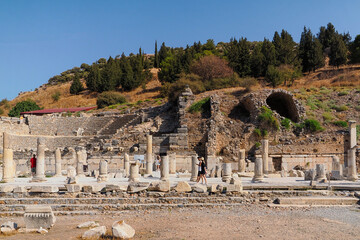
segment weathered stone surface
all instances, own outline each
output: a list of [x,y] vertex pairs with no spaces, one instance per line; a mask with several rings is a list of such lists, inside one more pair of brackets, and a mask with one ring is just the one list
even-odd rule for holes
[[51,228],[54,224],[56,220],[55,216],[54,215],[50,206],[39,206],[34,205],[30,206],[26,206],[25,210],[24,219],[26,227],[26,229],[38,229],[41,227],[46,229]]
[[308,169],[310,170],[306,170],[304,175],[304,179],[305,181],[309,181],[310,179],[310,181],[315,180],[316,174],[316,173],[315,169]]
[[124,220],[120,220],[122,221],[117,221],[113,223],[112,228],[112,232],[114,237],[122,239],[130,239],[134,237],[135,233],[135,231],[130,225],[126,224]]
[[218,184],[212,184],[210,188],[210,192],[213,193],[222,192],[223,190],[223,186]]
[[27,189],[30,187],[21,186],[17,186],[19,187],[15,187],[13,190],[13,193],[24,193],[28,191]]
[[81,192],[82,188],[82,186],[77,184],[66,184],[67,191],[70,193],[74,193]]
[[184,181],[180,182],[179,182],[175,188],[175,191],[178,192],[191,192],[192,190],[191,186],[186,182]]
[[37,233],[44,234],[48,233],[48,230],[45,229],[41,227],[37,230]]
[[199,183],[198,183],[194,185],[193,184],[192,189],[194,192],[203,193],[207,192],[207,186]]
[[82,239],[98,239],[102,236],[105,235],[106,231],[106,227],[104,226],[99,226],[101,227],[96,227],[91,229],[87,231],[82,235]]
[[289,177],[298,177],[297,170],[293,170],[293,169],[289,171]]
[[56,186],[32,186],[29,190],[29,192],[38,193],[54,193],[59,191],[59,188]]
[[18,224],[14,222],[10,221],[8,221],[6,222],[1,224],[1,228],[5,227],[8,228],[13,229],[11,230],[16,230],[18,228]]
[[147,182],[132,182],[128,184],[127,192],[131,193],[135,193],[147,190],[150,184]]
[[93,228],[101,226],[99,225],[100,224],[95,222],[95,221],[89,221],[82,223],[77,226],[77,228]]
[[9,227],[1,227],[0,230],[1,233],[5,235],[9,235],[13,234],[16,230]]
[[4,185],[0,186],[0,193],[6,193],[13,192],[13,191],[15,187],[10,185]]
[[170,181],[160,181],[156,182],[150,183],[149,189],[148,190],[152,191],[169,192],[170,190]]

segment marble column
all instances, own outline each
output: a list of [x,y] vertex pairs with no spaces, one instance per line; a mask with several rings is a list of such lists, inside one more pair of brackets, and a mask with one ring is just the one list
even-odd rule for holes
[[16,165],[13,159],[13,151],[10,147],[10,143],[9,134],[5,132],[3,134],[3,176],[2,180],[5,182],[13,182],[15,177]]
[[101,182],[108,181],[108,164],[106,160],[102,159],[99,164],[99,175],[97,179],[98,182]]
[[36,169],[36,173],[34,177],[32,179],[33,182],[39,182],[46,181],[45,172],[45,139],[43,138],[38,138],[37,141],[37,152]]
[[135,163],[131,163],[130,165],[130,169],[129,180],[127,181],[132,182],[139,182],[140,178],[139,171],[139,163],[137,160]]
[[129,177],[130,173],[130,165],[129,156],[126,152],[124,155],[124,163],[125,177]]
[[316,175],[315,180],[318,181],[325,181],[327,180],[326,176],[326,172],[325,165],[323,164],[316,164]]
[[176,153],[173,153],[169,155],[169,170],[170,174],[176,174]]
[[[85,177],[83,169],[84,162],[84,158],[83,149],[80,148],[76,153],[76,166],[77,176],[80,177]],[[86,162],[86,159],[85,160]]]
[[347,156],[347,179],[351,181],[356,181],[358,178],[356,162],[356,154],[357,140],[356,125],[356,121],[350,119],[349,124],[350,144]]
[[167,155],[161,157],[160,170],[161,176],[160,180],[169,180],[169,156]]
[[262,152],[261,150],[262,155],[263,165],[263,172],[264,174],[268,174],[268,146],[269,144],[267,139],[263,139],[261,142],[261,146]]
[[351,181],[356,181],[358,178],[357,170],[356,165],[356,147],[353,148],[348,150],[348,168],[347,179]]
[[241,173],[245,172],[246,165],[245,160],[245,149],[240,149],[239,159],[238,166],[238,172],[242,172]]
[[198,168],[198,161],[197,156],[192,156],[192,160],[191,175],[190,181],[195,182],[196,182],[197,178]]
[[55,151],[55,177],[58,177],[62,176],[61,169],[61,161],[62,163],[61,155],[61,151],[58,147]]
[[223,182],[227,182],[230,181],[232,173],[232,168],[231,163],[223,163],[222,168],[222,180]]
[[146,136],[147,145],[146,146],[146,173],[147,175],[151,175],[153,170],[153,163],[152,154],[153,156],[152,149],[152,135],[148,134]]
[[260,182],[264,180],[263,167],[263,159],[261,158],[256,158],[255,161],[254,176],[252,180],[252,182]]

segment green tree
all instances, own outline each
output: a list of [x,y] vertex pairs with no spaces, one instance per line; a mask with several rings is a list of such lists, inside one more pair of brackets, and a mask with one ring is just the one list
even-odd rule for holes
[[322,50],[322,46],[319,40],[312,34],[311,30],[304,27],[304,31],[302,32],[299,47],[299,56],[302,61],[302,68],[304,72],[307,72],[314,71],[318,68],[324,66],[324,58]]
[[331,49],[330,56],[329,64],[333,66],[339,67],[341,65],[345,64],[347,61],[347,49],[345,44],[341,35],[338,34],[333,37],[330,48]]
[[357,35],[354,40],[350,45],[350,62],[354,64],[359,63],[360,63],[360,35]]
[[25,100],[27,101],[22,101],[17,103],[10,111],[8,115],[11,117],[19,117],[21,112],[25,112],[30,111],[40,110],[40,108],[34,101],[30,100]]
[[264,56],[261,50],[262,48],[262,44],[261,42],[256,44],[253,50],[250,58],[251,68],[252,75],[255,77],[259,77],[263,75],[264,69],[263,71],[263,66]]
[[86,83],[87,87],[88,88],[92,91],[97,91],[99,90],[99,86],[101,79],[101,75],[100,70],[98,64],[96,64],[94,63],[91,67],[90,71],[86,79]]
[[277,65],[285,64],[287,65],[289,64],[296,65],[298,64],[297,57],[296,44],[293,40],[292,36],[286,31],[282,29],[281,36],[276,32],[275,32],[272,43],[274,44],[276,55],[276,61]]
[[262,68],[264,72],[263,73],[264,76],[268,68],[268,66],[272,65],[275,66],[276,64],[276,55],[275,48],[274,44],[267,39],[264,39],[263,44],[262,42],[262,47],[261,51],[264,57],[263,60],[263,64]]
[[154,63],[154,67],[157,68],[159,67],[159,58],[157,46],[157,41],[155,41],[155,50]]
[[128,59],[126,59],[124,63],[124,66],[123,71],[121,84],[123,89],[126,91],[129,91],[133,89],[134,87],[134,74],[132,68]]
[[225,47],[225,56],[228,58],[229,62],[229,66],[241,77],[249,75],[251,73],[250,58],[250,44],[247,40],[246,38],[242,38],[238,41],[235,39],[231,39],[229,44]]
[[79,74],[75,74],[74,80],[73,81],[70,87],[70,94],[74,94],[77,95],[82,91],[84,90],[82,83],[81,84]]
[[317,36],[319,40],[322,45],[323,49],[324,50],[332,45],[332,41],[333,41],[335,36],[338,35],[333,24],[332,23],[328,23],[326,29],[324,26],[320,27],[320,30]]
[[162,61],[164,61],[168,55],[169,51],[169,48],[165,46],[165,43],[163,42],[160,48],[159,53],[159,66],[161,66]]

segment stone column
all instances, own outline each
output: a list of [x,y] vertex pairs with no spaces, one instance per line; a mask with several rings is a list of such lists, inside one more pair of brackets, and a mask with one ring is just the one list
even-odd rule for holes
[[102,159],[99,164],[99,175],[97,179],[98,182],[103,182],[108,180],[108,164],[106,160]]
[[252,180],[252,182],[260,182],[264,180],[263,167],[263,159],[259,158],[256,158],[255,161],[254,176]]
[[323,164],[316,164],[316,175],[315,180],[320,182],[321,181],[325,181],[327,180],[326,175],[325,165]]
[[160,180],[169,180],[169,156],[167,155],[161,157],[160,170],[161,176]]
[[140,178],[139,173],[139,164],[137,160],[135,163],[131,163],[130,165],[130,169],[129,180],[127,181],[132,182],[139,182]]
[[263,165],[263,170],[264,174],[268,174],[268,146],[269,144],[267,139],[263,139],[261,142],[262,155]]
[[59,148],[58,147],[55,151],[55,177],[59,177],[62,176],[61,169],[61,163],[62,161],[61,156],[61,152]]
[[245,172],[246,163],[245,162],[245,149],[240,149],[239,159],[238,166],[238,172],[242,172],[241,173]]
[[351,181],[355,181],[358,179],[356,161],[356,150],[357,142],[356,125],[356,121],[352,120],[349,121],[350,146],[349,145],[350,148],[347,153],[347,165],[348,169],[347,174],[347,179]]
[[169,170],[170,174],[176,174],[176,153],[172,153],[171,155],[170,153],[169,160]]
[[38,138],[37,141],[37,152],[36,169],[36,173],[34,177],[32,179],[33,182],[37,182],[46,181],[45,174],[45,139],[43,138]]
[[5,182],[13,182],[15,177],[16,166],[14,161],[13,158],[13,151],[10,147],[10,143],[9,134],[5,132],[3,134],[3,176],[2,180]]
[[230,181],[232,173],[232,170],[231,163],[223,163],[222,172],[223,170],[222,175],[222,180],[223,182],[227,182]]
[[191,176],[190,181],[195,182],[196,182],[197,178],[198,169],[198,165],[197,165],[198,163],[197,156],[192,156],[192,161]]
[[130,165],[129,156],[126,152],[124,156],[124,163],[125,177],[129,177],[130,171]]
[[146,156],[146,174],[151,175],[153,170],[153,166],[152,151],[152,135],[148,134],[146,136],[147,145]]
[[77,176],[80,177],[85,177],[83,169],[84,161],[84,156],[83,151],[84,150],[80,149],[76,152],[76,166]]
[[356,164],[356,147],[353,148],[348,150],[348,168],[347,179],[351,181],[356,181],[358,178]]

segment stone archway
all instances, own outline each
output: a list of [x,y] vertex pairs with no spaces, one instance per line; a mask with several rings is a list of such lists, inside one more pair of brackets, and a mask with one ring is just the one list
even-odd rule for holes
[[270,110],[276,111],[279,115],[283,117],[288,118],[294,122],[299,122],[300,118],[296,105],[292,96],[292,95],[289,94],[285,92],[273,92],[267,97],[266,101],[267,105],[272,109]]

